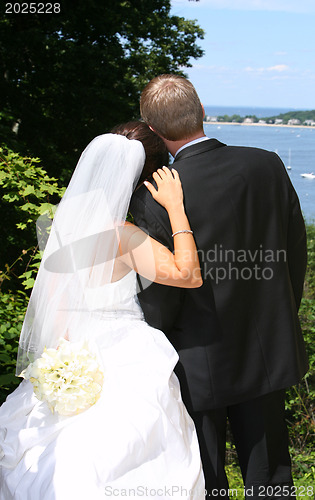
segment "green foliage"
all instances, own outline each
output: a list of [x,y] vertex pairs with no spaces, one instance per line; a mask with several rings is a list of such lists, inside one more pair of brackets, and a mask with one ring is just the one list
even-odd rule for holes
[[273,121],[277,118],[283,120],[283,123],[287,123],[289,119],[296,119],[300,120],[301,123],[304,123],[304,121],[309,120],[315,121],[315,110],[309,110],[307,111],[290,111],[286,113],[283,113],[279,115],[271,117],[268,117],[268,122],[269,120]]
[[18,341],[27,305],[27,296],[22,291],[15,294],[11,293],[0,293],[0,364],[1,368],[0,377],[0,403],[4,400],[8,393],[12,392],[21,380],[15,376],[15,372]]
[[18,341],[28,301],[28,296],[25,291],[33,286],[40,260],[36,238],[35,223],[38,217],[51,208],[53,199],[57,201],[62,195],[64,190],[58,186],[56,179],[49,177],[46,172],[40,165],[38,159],[20,156],[4,147],[0,147],[0,205],[3,236],[0,263],[0,402],[19,383],[19,379],[14,376]]
[[231,116],[227,115],[219,116],[217,118],[218,121],[225,122],[242,123],[244,119],[244,118],[239,115],[235,114]]
[[59,187],[56,179],[48,176],[45,170],[41,167],[37,158],[24,157],[4,147],[0,147],[0,205],[3,235],[2,244],[2,250],[0,258],[0,286],[6,289],[15,290],[20,288],[19,277],[23,272],[24,284],[27,288],[32,288],[34,281],[34,272],[38,267],[40,258],[36,242],[36,221],[38,217],[51,208],[53,202],[57,202],[62,195],[64,190]]
[[306,277],[304,298],[315,301],[315,224],[307,224],[306,228],[307,230],[307,239],[308,261]]
[[[273,124],[276,119],[283,119],[283,124],[287,124],[289,120],[294,118],[300,120],[302,125],[306,120],[310,120],[315,121],[315,110],[310,111],[295,111],[289,112],[275,116],[262,118],[260,119],[269,124]],[[235,114],[231,116],[229,115],[221,115],[217,117],[217,120],[221,122],[234,123],[243,123],[246,118],[251,118],[254,123],[258,123],[259,119],[254,115],[246,115],[245,117],[240,115]]]
[[113,125],[139,117],[139,94],[143,87],[152,77],[162,73],[181,73],[181,68],[191,66],[190,58],[199,58],[203,51],[196,45],[197,38],[203,38],[203,32],[196,22],[170,15],[170,0],[122,0],[99,2],[92,0],[62,0],[60,14],[26,14],[2,15],[0,22],[0,91],[3,101],[0,129],[5,127],[7,144],[12,148],[12,127],[16,132],[22,154],[40,155],[50,175],[56,175],[64,181],[69,179],[69,169],[76,164],[79,154],[92,138],[111,129]]
[[243,123],[244,119],[249,118],[251,118],[255,124],[256,123],[258,122],[258,118],[254,115],[247,115],[244,117],[237,114],[233,114],[232,116],[226,115],[221,115],[217,117],[217,120],[220,122],[226,122],[239,123]]
[[309,485],[315,480],[315,452],[314,448],[315,432],[315,345],[314,341],[315,325],[315,225],[307,224],[308,248],[308,263],[305,284],[304,294],[299,313],[304,337],[309,360],[309,371],[300,384],[290,389],[287,394],[286,405],[286,411],[289,428],[289,434],[291,445],[291,454],[293,462],[293,468],[296,485]]

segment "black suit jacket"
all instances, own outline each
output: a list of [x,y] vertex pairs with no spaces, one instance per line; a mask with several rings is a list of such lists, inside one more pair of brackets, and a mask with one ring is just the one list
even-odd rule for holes
[[[226,146],[213,138],[187,147],[178,154],[173,165],[178,171],[183,185],[185,209],[195,236],[203,273],[204,283],[200,289],[182,289],[153,284],[138,295],[148,324],[164,331],[179,354],[179,362],[176,368],[181,384],[183,398],[188,408],[198,411],[235,404],[297,383],[307,370],[307,360],[297,312],[301,299],[306,266],[306,239],[304,222],[295,190],[279,157],[274,153],[254,148]],[[134,193],[130,207],[136,224],[145,229],[149,234],[172,250],[171,228],[166,210],[155,201],[144,185]]]

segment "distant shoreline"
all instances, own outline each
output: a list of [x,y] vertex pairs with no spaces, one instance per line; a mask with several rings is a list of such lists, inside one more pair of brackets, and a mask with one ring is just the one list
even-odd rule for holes
[[297,125],[279,124],[257,123],[248,123],[240,122],[242,123],[234,122],[212,121],[206,121],[202,123],[205,125],[226,125],[247,126],[254,126],[271,127],[292,128],[314,129],[315,129],[315,126],[311,125]]

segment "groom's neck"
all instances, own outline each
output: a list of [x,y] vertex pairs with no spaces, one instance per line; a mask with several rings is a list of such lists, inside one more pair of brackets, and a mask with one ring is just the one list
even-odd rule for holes
[[162,137],[163,140],[168,150],[173,157],[174,157],[177,151],[186,144],[202,137],[206,137],[203,131],[200,132],[192,136],[191,137],[176,141],[171,141],[166,139]]

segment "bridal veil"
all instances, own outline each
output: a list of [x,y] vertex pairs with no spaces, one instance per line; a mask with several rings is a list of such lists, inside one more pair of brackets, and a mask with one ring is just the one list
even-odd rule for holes
[[[145,159],[144,148],[139,141],[113,134],[105,134],[97,137],[86,147],[81,156],[64,195],[57,209],[51,225],[50,233],[44,249],[41,263],[31,296],[20,336],[16,374],[19,375],[23,369],[41,355],[45,347],[57,347],[60,337],[66,338],[69,326],[79,325],[83,315],[90,314],[91,308],[86,299],[86,288],[95,288],[111,282],[114,262],[118,250],[119,240],[117,228],[122,225],[126,218],[131,197],[140,176]],[[47,215],[38,220],[37,228],[40,238],[47,227]]]

